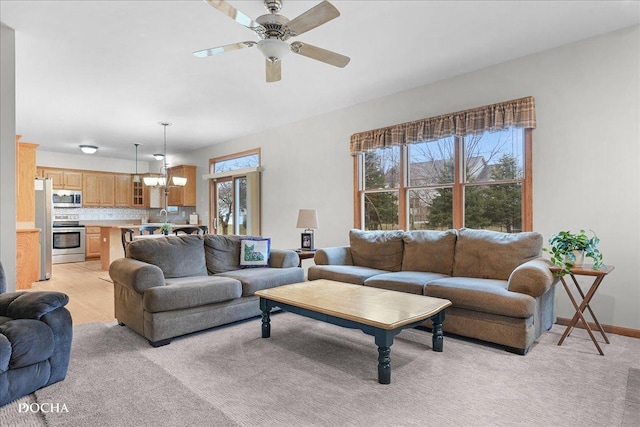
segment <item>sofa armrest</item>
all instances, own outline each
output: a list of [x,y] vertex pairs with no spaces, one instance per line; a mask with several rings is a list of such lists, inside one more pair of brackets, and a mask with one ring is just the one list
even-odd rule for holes
[[294,250],[271,249],[270,254],[269,262],[269,266],[273,268],[287,268],[298,267],[300,260],[298,255]]
[[314,256],[314,263],[317,265],[353,265],[352,257],[351,255],[350,246],[341,246],[339,247],[330,247],[319,249],[316,252]]
[[543,258],[536,258],[520,265],[512,272],[508,280],[508,290],[529,295],[535,298],[542,295],[554,285],[559,280],[554,277],[549,268],[552,265],[551,262]]
[[65,294],[60,292],[44,291],[38,292],[17,292],[7,293],[0,295],[0,315],[14,319],[30,319],[39,320],[47,314],[61,307],[64,307],[69,301],[69,297]]
[[154,265],[133,259],[129,258],[120,258],[112,262],[109,269],[109,274],[113,281],[134,291],[141,294],[147,289],[158,286],[165,286],[164,274],[160,268]]

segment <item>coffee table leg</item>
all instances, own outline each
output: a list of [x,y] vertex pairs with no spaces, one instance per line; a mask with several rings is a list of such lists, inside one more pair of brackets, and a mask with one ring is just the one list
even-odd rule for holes
[[443,334],[444,310],[443,310],[431,318],[433,326],[432,349],[437,352],[443,352],[443,341],[444,337]]
[[390,354],[394,336],[391,332],[381,329],[377,329],[375,332],[375,343],[378,347],[378,382],[381,384],[390,384],[391,380],[391,363]]
[[378,382],[381,384],[390,384],[391,380],[391,366],[390,351],[390,347],[378,347]]
[[267,300],[260,298],[260,307],[262,311],[262,338],[270,338],[270,312],[271,308],[268,307]]

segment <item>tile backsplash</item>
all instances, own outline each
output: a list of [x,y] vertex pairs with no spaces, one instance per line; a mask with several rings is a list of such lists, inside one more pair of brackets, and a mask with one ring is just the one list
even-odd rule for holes
[[[164,222],[165,219],[164,214],[160,216],[160,209],[154,208],[145,209],[135,208],[54,208],[54,214],[78,214],[80,221],[111,221],[116,220],[133,221],[142,223],[149,222]],[[173,207],[169,209],[167,217],[168,222],[181,223],[186,223],[190,215],[195,211],[195,207]]]

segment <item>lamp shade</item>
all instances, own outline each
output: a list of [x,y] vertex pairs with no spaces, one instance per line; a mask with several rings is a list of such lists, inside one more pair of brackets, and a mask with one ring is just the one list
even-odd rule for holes
[[158,178],[156,177],[151,177],[147,176],[143,178],[143,180],[144,184],[148,186],[157,186],[158,184]]
[[296,228],[314,229],[318,229],[318,222],[317,211],[314,209],[300,209],[298,216],[297,224]]
[[185,186],[187,182],[187,178],[183,177],[172,177],[172,181],[173,185],[178,186]]
[[272,60],[277,60],[283,58],[291,49],[289,45],[285,42],[281,40],[277,39],[263,39],[257,43],[257,46],[260,51],[267,59]]

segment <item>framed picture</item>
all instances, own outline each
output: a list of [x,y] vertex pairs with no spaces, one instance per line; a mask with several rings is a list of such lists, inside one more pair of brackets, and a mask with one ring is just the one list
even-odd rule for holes
[[301,233],[301,249],[305,250],[309,250],[313,249],[313,233]]

